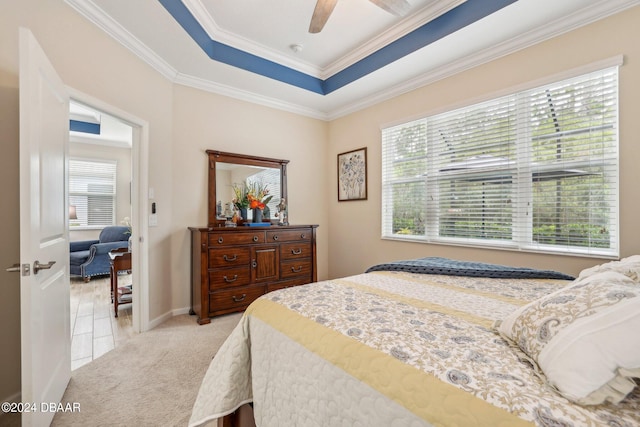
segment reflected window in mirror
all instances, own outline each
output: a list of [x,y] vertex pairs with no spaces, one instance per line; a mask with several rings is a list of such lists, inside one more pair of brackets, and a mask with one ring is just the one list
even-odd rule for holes
[[[268,192],[268,202],[266,211],[270,212],[270,218],[276,212],[276,208],[282,197],[281,192],[280,173],[280,169],[241,165],[218,162],[216,164],[216,190],[218,219],[226,219],[221,213],[225,206],[236,198],[236,193],[235,189],[245,186],[249,188],[258,187],[265,188]],[[251,219],[251,213],[249,213],[249,219]]]
[[[232,203],[236,195],[233,187],[252,186],[257,185],[268,188],[268,196],[271,196],[267,204],[269,217],[272,222],[277,220],[275,214],[282,199],[287,199],[286,188],[286,166],[289,160],[282,160],[207,150],[210,165],[209,172],[209,227],[218,224],[226,219],[224,212],[227,204]],[[247,213],[252,220],[250,209]]]

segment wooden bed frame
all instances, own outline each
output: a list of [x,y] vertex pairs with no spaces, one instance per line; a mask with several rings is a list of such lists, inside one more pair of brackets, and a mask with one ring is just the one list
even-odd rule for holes
[[254,419],[252,405],[250,404],[244,404],[237,410],[231,414],[227,415],[220,419],[218,418],[217,427],[256,427]]

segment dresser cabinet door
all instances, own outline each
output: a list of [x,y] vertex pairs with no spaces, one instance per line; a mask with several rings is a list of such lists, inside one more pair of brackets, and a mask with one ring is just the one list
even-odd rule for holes
[[260,282],[277,280],[279,275],[279,251],[277,245],[272,245],[268,246],[260,246],[252,248],[252,281],[256,283]]

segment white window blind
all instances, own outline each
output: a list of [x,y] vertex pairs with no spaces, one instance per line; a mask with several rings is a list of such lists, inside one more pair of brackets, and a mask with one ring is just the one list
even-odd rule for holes
[[116,176],[116,162],[112,161],[81,159],[69,159],[69,204],[76,207],[77,219],[70,219],[70,227],[85,228],[100,228],[115,224]]
[[275,215],[277,206],[280,202],[281,198],[280,189],[280,169],[272,168],[267,168],[258,173],[252,175],[247,178],[247,182],[250,186],[253,183],[258,183],[266,186],[269,192],[268,194],[272,197],[267,205],[269,208],[271,216]]
[[383,237],[390,238],[542,251],[616,256],[618,252],[618,138],[617,67],[614,67],[414,121],[382,130],[383,217]]

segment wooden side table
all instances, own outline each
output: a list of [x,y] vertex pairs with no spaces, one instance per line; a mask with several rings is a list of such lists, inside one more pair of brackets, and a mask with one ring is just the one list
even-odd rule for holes
[[131,296],[131,292],[124,291],[120,293],[118,289],[118,284],[117,280],[119,271],[127,271],[131,270],[131,251],[130,253],[126,247],[122,249],[117,249],[109,252],[110,264],[110,274],[111,296],[112,301],[114,304],[115,317],[118,317],[118,305],[120,304],[132,302]]

